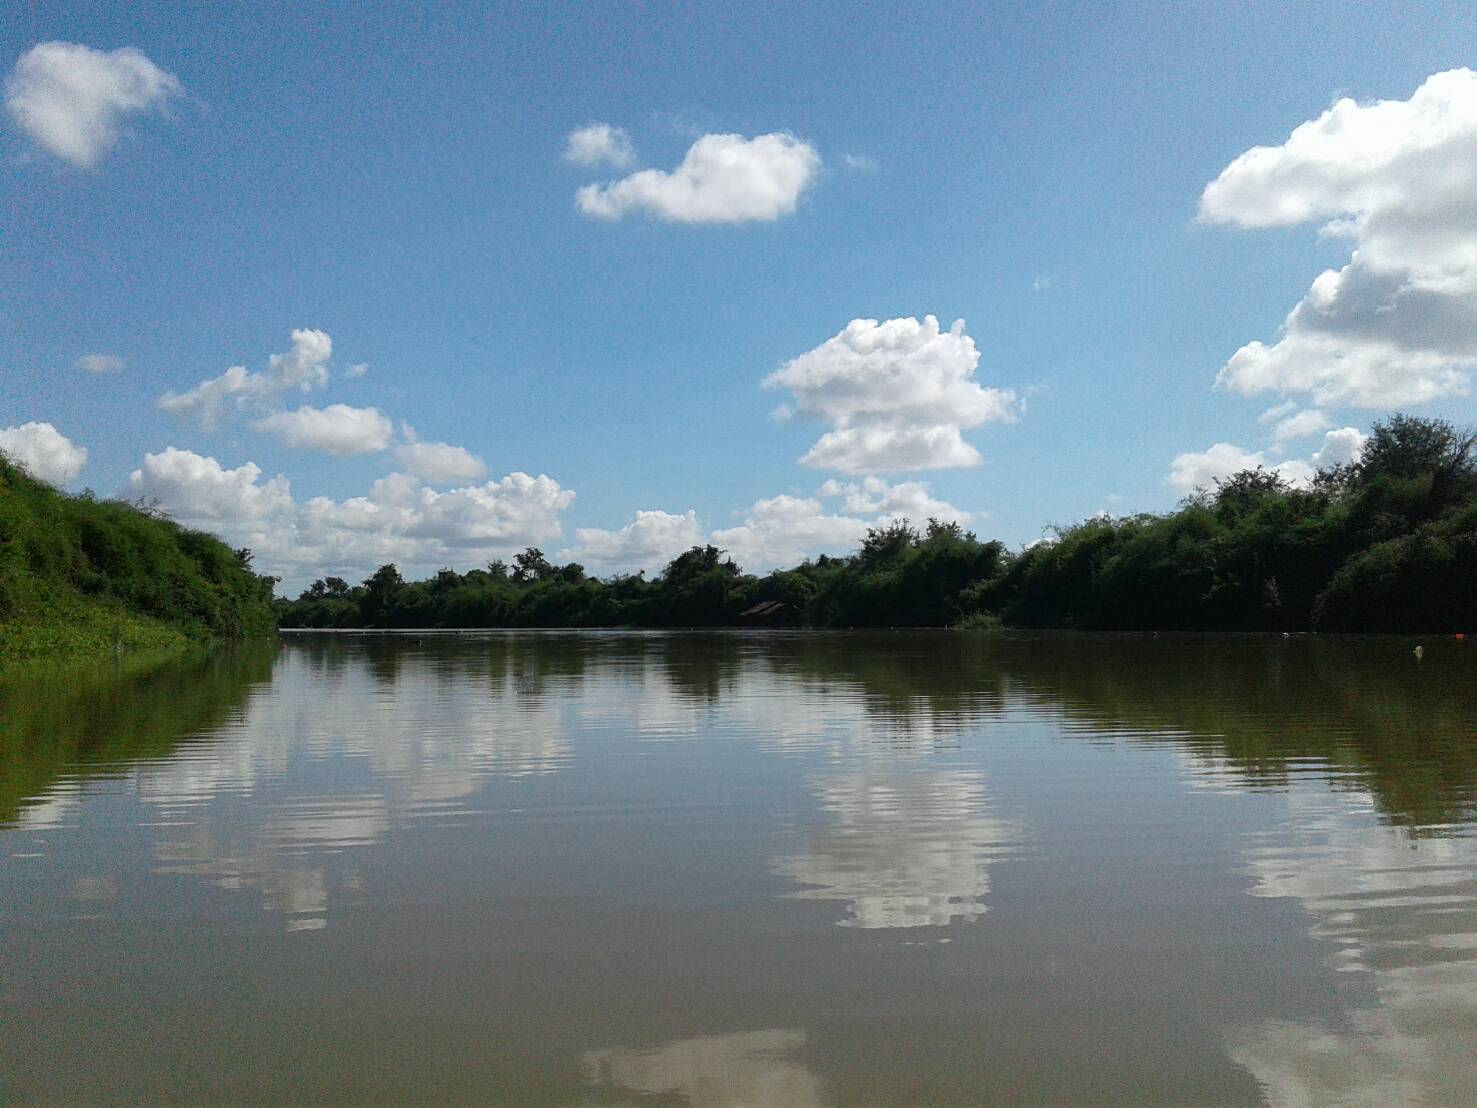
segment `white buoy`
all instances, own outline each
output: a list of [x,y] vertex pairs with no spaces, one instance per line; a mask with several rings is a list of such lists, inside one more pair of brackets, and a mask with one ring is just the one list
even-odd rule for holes
[[1415,658],[1419,661],[1423,659],[1424,650],[1423,645],[1418,644],[1413,651]]

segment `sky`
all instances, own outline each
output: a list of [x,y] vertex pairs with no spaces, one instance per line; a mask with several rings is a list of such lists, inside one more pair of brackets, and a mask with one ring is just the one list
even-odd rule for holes
[[714,541],[752,571],[855,548],[867,526],[898,517],[954,519],[1017,548],[1085,516],[1167,510],[1198,485],[1260,463],[1302,483],[1317,467],[1354,458],[1372,422],[1397,411],[1470,422],[1477,355],[1477,73],[1477,18],[1470,5],[534,5],[80,5],[10,0],[0,27],[0,448],[63,488],[144,501],[252,551],[289,594],[326,572],[357,580],[391,560],[410,576],[478,566],[531,545],[600,574],[655,569],[690,544]]

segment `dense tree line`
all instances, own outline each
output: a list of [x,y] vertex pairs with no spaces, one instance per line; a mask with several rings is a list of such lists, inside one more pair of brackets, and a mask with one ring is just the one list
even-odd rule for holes
[[180,526],[148,506],[96,499],[89,493],[71,497],[30,476],[23,468],[0,453],[0,662],[20,657],[113,652],[118,648],[178,645],[184,642],[273,634],[276,618],[272,602],[275,579],[252,572],[250,551],[234,550],[213,536]]
[[903,520],[870,530],[854,555],[820,558],[761,577],[748,574],[714,546],[695,547],[677,557],[657,576],[590,577],[579,564],[553,565],[537,548],[462,575],[446,568],[428,580],[409,583],[389,564],[358,586],[327,577],[281,608],[281,624],[290,627],[724,626],[744,623],[743,613],[764,601],[776,601],[795,621],[820,628],[971,625],[1124,630],[1327,630],[1332,631],[1477,630],[1477,437],[1445,422],[1397,415],[1376,425],[1358,461],[1322,470],[1305,489],[1264,468],[1243,471],[1191,496],[1171,514],[1088,519],[1016,554],[951,524],[931,520],[921,531]]

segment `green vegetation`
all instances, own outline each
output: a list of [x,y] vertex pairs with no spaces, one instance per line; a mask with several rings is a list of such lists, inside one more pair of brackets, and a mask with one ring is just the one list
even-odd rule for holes
[[249,551],[231,549],[212,536],[184,528],[156,512],[118,502],[95,500],[90,493],[70,497],[28,475],[21,467],[0,454],[0,664],[8,668],[30,661],[179,649],[193,643],[271,634],[276,619],[270,602],[274,580],[251,572]]
[[[1278,474],[1260,468],[1240,473],[1190,497],[1172,514],[1093,519],[1057,531],[1055,538],[1014,554],[957,526],[931,520],[921,532],[902,521],[871,530],[855,555],[821,558],[762,577],[747,575],[715,546],[694,547],[673,560],[659,576],[589,577],[578,563],[556,567],[536,548],[463,575],[446,568],[428,580],[408,584],[393,565],[384,566],[361,585],[327,577],[279,608],[282,627],[351,627],[724,626],[783,621],[822,627],[955,626],[1143,630],[1477,631],[1477,437],[1445,422],[1397,415],[1377,425],[1358,462],[1320,471],[1309,489],[1293,488]],[[764,601],[779,605],[758,617],[743,614]]]
[[211,742],[209,732],[245,701],[252,687],[270,680],[276,647],[269,642],[253,641],[218,649],[198,648],[179,652],[126,655],[121,661],[78,660],[41,669],[9,668],[0,679],[0,822],[0,827],[13,823],[29,799],[43,794],[64,776],[75,782],[128,775],[137,762],[169,757],[186,741]]

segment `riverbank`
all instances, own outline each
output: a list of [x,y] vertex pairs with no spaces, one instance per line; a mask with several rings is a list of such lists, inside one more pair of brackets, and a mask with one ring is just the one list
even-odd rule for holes
[[119,606],[78,597],[64,597],[32,617],[0,622],[0,667],[10,668],[53,661],[69,662],[145,653],[181,653],[202,642],[159,620],[132,614]]
[[89,492],[69,496],[32,476],[0,453],[0,668],[141,652],[180,651],[191,646],[274,634],[276,621],[272,603],[273,579],[252,572],[250,550],[231,548],[213,536],[182,527],[152,506],[97,499]]

